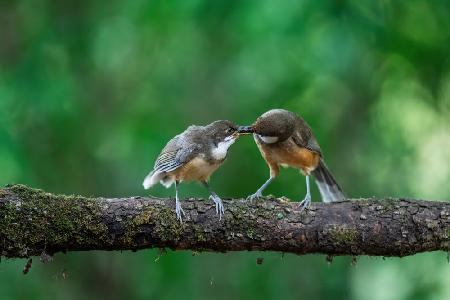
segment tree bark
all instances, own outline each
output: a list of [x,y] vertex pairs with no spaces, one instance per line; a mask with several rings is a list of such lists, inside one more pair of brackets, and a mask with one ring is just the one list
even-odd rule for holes
[[219,252],[248,250],[289,252],[298,254],[317,253],[336,255],[405,256],[422,252],[439,250],[450,251],[450,203],[389,198],[385,199],[360,199],[331,203],[313,203],[309,209],[300,212],[298,205],[285,199],[266,198],[251,202],[240,199],[224,200],[225,216],[220,222],[212,202],[199,199],[188,199],[181,202],[186,215],[182,224],[177,220],[174,211],[175,204],[173,199],[163,199],[152,197],[137,197],[114,199],[56,195],[21,185],[10,185],[0,191],[0,254],[5,257],[28,257],[47,253],[51,255],[57,252],[97,250],[135,250],[147,248],[168,248],[176,250],[212,251]]

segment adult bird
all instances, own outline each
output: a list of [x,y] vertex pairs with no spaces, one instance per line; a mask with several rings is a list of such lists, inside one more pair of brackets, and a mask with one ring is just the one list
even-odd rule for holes
[[311,202],[311,195],[309,178],[311,174],[315,177],[323,202],[329,202],[343,200],[345,196],[341,188],[327,167],[325,163],[321,149],[308,124],[299,116],[293,112],[282,109],[272,109],[257,118],[253,125],[239,127],[238,131],[243,134],[248,133],[253,133],[254,139],[262,155],[269,167],[270,171],[270,178],[253,194],[248,198],[251,200],[262,197],[262,193],[267,186],[279,175],[279,166],[298,168],[306,177],[306,195],[300,204],[303,209],[309,206]]

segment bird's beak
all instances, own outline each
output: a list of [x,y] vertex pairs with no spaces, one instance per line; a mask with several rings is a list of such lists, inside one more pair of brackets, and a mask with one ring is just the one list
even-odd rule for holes
[[251,126],[239,126],[237,131],[240,135],[251,134],[254,132],[253,127]]
[[228,138],[232,139],[236,139],[239,138],[240,135],[238,131],[237,131],[233,132],[233,134]]

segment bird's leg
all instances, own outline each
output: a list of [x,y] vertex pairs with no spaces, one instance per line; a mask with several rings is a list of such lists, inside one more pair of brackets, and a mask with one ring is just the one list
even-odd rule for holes
[[202,181],[203,185],[207,188],[210,194],[210,196],[209,198],[215,203],[216,211],[216,212],[219,216],[219,219],[220,221],[224,213],[224,207],[220,198],[212,189],[209,185],[207,181]]
[[177,181],[175,181],[176,197],[176,212],[177,218],[181,223],[182,221],[182,215],[186,215],[185,214],[181,206],[181,204],[179,198],[179,182]]
[[306,178],[306,184],[307,192],[304,199],[301,201],[299,205],[301,206],[301,211],[305,210],[304,209],[309,207],[311,203],[311,197],[310,188],[309,175],[307,175]]
[[257,199],[263,197],[262,194],[262,193],[272,181],[275,178],[271,176],[255,193],[247,197],[247,200],[253,201],[251,200]]

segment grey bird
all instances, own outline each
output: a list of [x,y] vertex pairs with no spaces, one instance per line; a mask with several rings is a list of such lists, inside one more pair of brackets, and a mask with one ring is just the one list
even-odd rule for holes
[[262,155],[269,167],[270,171],[270,178],[252,195],[248,197],[251,200],[262,197],[262,193],[265,189],[279,173],[279,166],[298,168],[306,177],[306,183],[307,193],[300,205],[303,209],[309,206],[311,202],[311,198],[309,178],[311,174],[314,176],[323,201],[328,202],[344,200],[345,196],[341,188],[327,167],[325,163],[321,149],[309,126],[301,117],[294,113],[283,109],[273,109],[260,116],[252,126],[242,126],[237,130],[242,134],[249,133],[253,133],[254,139]]
[[163,149],[157,158],[153,169],[146,177],[143,183],[144,188],[147,190],[159,182],[168,189],[174,182],[176,193],[176,215],[178,220],[182,221],[182,216],[184,212],[181,206],[179,196],[179,184],[184,181],[199,181],[207,188],[210,194],[210,199],[215,202],[216,210],[220,220],[224,213],[224,207],[220,198],[211,188],[208,182],[210,177],[221,165],[225,161],[229,148],[239,136],[236,125],[229,121],[225,120],[220,120],[205,126],[190,126],[185,131],[171,139]]

